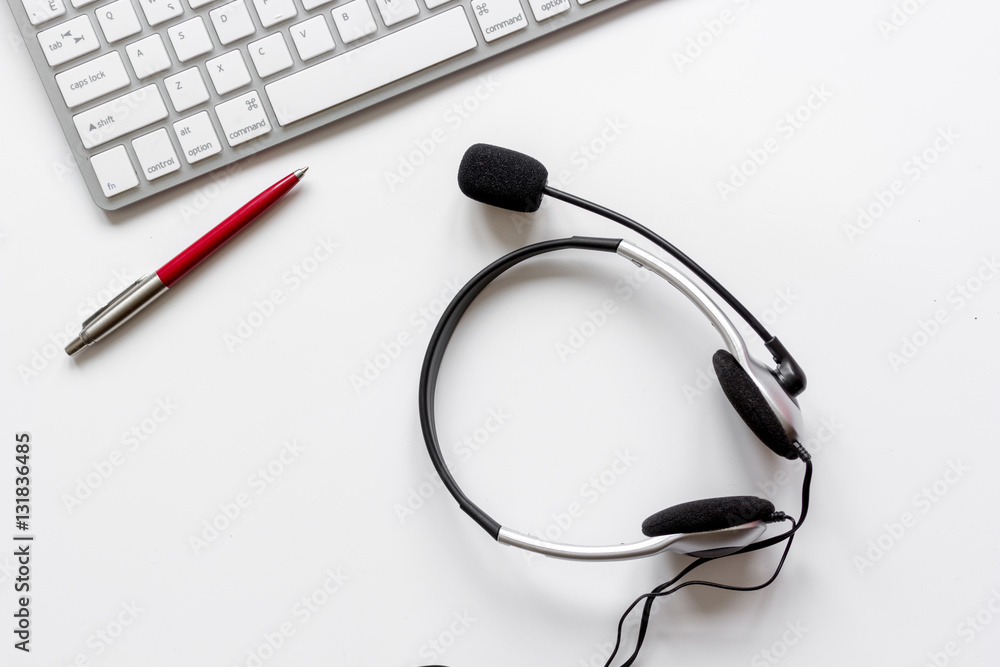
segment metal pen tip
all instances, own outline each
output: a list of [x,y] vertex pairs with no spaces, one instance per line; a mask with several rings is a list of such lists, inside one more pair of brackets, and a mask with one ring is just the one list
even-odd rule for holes
[[300,168],[293,172],[295,176],[299,179],[301,179],[307,171],[309,167],[304,167],[306,168]]
[[68,355],[72,357],[74,356],[86,347],[86,344],[79,335],[66,346],[65,351]]

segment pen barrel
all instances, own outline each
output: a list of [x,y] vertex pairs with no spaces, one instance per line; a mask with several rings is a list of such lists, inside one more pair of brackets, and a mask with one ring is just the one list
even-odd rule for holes
[[192,270],[230,240],[288,192],[300,180],[294,172],[261,193],[223,221],[174,258],[155,272],[166,287],[170,287]]
[[110,333],[145,307],[168,289],[155,272],[146,275],[141,278],[83,323],[78,339],[83,346],[95,343]]

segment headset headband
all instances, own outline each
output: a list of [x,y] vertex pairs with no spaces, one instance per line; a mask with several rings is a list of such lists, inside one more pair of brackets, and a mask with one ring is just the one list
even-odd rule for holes
[[419,408],[422,431],[431,460],[446,487],[462,509],[498,542],[548,556],[576,560],[622,560],[643,557],[670,550],[686,553],[709,553],[724,548],[727,552],[749,545],[766,529],[763,521],[754,521],[716,531],[684,534],[680,533],[655,536],[635,543],[604,546],[582,546],[552,542],[504,527],[467,497],[457,483],[444,460],[437,434],[434,407],[436,385],[445,350],[461,318],[475,299],[493,280],[520,263],[538,255],[565,249],[578,249],[616,253],[663,278],[679,290],[708,318],[722,337],[726,347],[740,365],[753,376],[752,365],[744,340],[728,317],[708,294],[675,267],[629,242],[619,239],[584,237],[573,237],[530,245],[511,252],[483,269],[462,288],[445,310],[430,340],[421,373],[419,397]]

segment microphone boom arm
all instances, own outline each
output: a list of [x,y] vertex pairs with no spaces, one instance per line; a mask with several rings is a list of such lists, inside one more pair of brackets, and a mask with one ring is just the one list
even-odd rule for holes
[[621,225],[644,237],[668,253],[705,283],[711,289],[719,295],[753,330],[757,336],[761,338],[778,367],[775,374],[779,382],[786,391],[793,396],[801,394],[806,386],[806,377],[803,370],[779,340],[768,332],[755,316],[720,283],[692,259],[660,235],[634,220],[612,210],[571,194],[561,191],[546,184],[542,190],[545,194],[596,214]]

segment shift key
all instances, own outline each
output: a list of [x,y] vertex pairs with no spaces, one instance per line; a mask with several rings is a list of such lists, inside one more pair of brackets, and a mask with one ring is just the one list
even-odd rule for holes
[[73,120],[85,148],[93,148],[168,117],[168,112],[156,84],[152,84],[73,116]]

